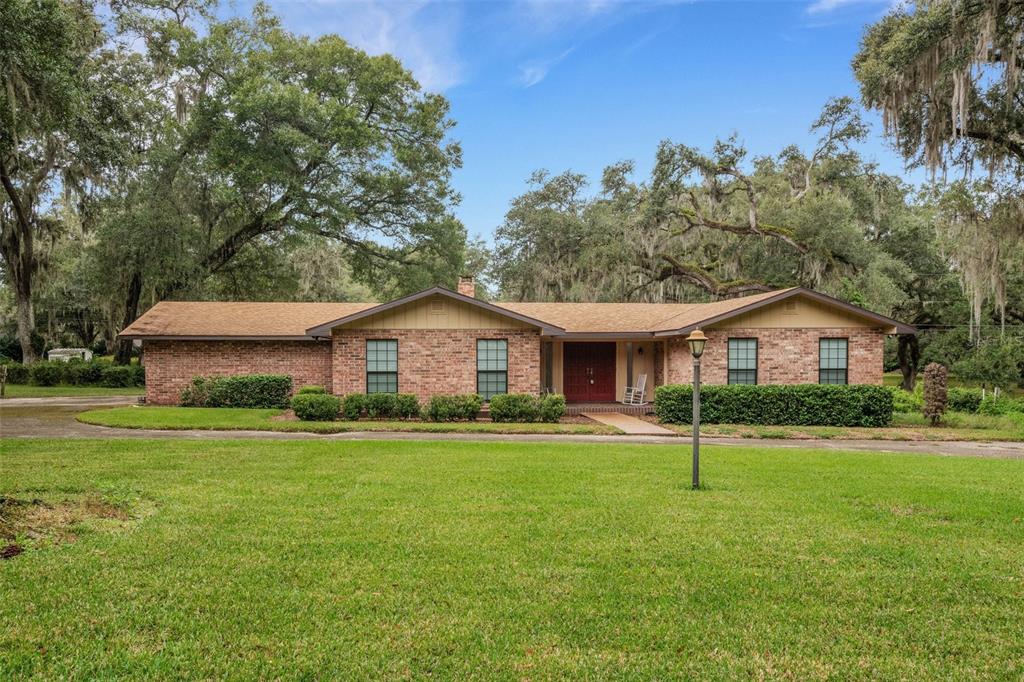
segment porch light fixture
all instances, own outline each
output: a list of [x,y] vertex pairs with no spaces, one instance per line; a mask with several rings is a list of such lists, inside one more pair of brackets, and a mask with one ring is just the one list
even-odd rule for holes
[[691,332],[687,339],[693,358],[693,370],[694,374],[692,400],[692,432],[693,436],[692,451],[692,489],[698,489],[700,485],[699,472],[699,439],[700,417],[700,363],[707,339],[699,328]]

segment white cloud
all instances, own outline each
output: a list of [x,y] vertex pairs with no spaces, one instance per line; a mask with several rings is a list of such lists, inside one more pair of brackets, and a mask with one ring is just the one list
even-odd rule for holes
[[516,82],[526,88],[536,85],[545,79],[551,69],[564,59],[572,52],[574,48],[569,48],[558,55],[551,58],[540,60],[534,60],[524,63],[519,66],[519,75]]
[[300,13],[294,11],[296,5],[283,0],[272,0],[274,5],[281,5],[279,13],[291,29],[314,35],[337,33],[356,46],[373,55],[389,53],[397,57],[427,91],[443,91],[459,83],[465,71],[458,55],[457,42],[461,16],[461,9],[455,3],[430,3],[423,0],[396,2],[385,0],[361,0],[355,1],[323,0],[304,4],[310,11],[300,19]]

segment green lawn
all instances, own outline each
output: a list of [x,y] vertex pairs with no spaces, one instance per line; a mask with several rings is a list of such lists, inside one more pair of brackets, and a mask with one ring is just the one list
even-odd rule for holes
[[273,419],[283,414],[285,410],[273,409],[218,408],[190,408],[149,406],[145,407],[134,406],[87,411],[77,416],[80,422],[112,427],[179,430],[187,429],[222,430],[250,430],[329,433],[360,431],[398,431],[444,433],[451,432],[525,434],[535,433],[612,434],[621,433],[616,428],[596,423],[529,423],[519,424],[482,422],[442,423],[407,421],[376,421],[370,420],[319,422],[285,421]]
[[124,516],[75,526],[76,541],[33,548],[0,565],[0,678],[333,678],[542,679],[563,678],[1022,679],[1024,665],[1024,461],[804,450],[706,447],[702,466],[708,490],[689,491],[688,447],[424,442],[54,441],[2,441],[1,493],[24,500],[99,497],[120,508]]
[[111,388],[92,386],[77,386],[69,385],[47,386],[21,385],[8,384],[5,388],[5,398],[63,397],[99,396],[142,395],[145,391],[144,387]]

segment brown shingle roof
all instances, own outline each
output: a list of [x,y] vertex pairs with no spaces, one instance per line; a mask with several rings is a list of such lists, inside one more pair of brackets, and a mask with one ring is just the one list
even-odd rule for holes
[[248,302],[186,302],[166,301],[156,304],[122,332],[121,336],[146,338],[172,336],[197,337],[284,337],[305,338],[307,329],[328,320],[339,318],[378,305],[374,303]]
[[[493,310],[499,307],[542,326],[551,325],[545,333],[624,333],[662,334],[706,324],[764,304],[771,300],[799,294],[852,311],[885,324],[893,324],[900,333],[915,333],[912,327],[809,290],[791,288],[709,303],[688,304],[620,303],[547,303],[505,302],[486,305]],[[310,331],[320,326],[320,332],[331,323],[380,305],[391,306],[399,302],[389,304],[361,303],[209,302],[161,302],[149,310],[122,332],[121,336],[136,338],[183,337],[192,338],[310,338]],[[456,293],[442,290],[449,295],[468,300]]]

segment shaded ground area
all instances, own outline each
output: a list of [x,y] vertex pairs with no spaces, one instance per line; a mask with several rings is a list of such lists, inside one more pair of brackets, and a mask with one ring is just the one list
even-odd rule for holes
[[[328,434],[234,430],[176,430],[126,429],[87,425],[75,421],[75,415],[93,405],[77,401],[71,404],[19,406],[0,405],[0,436],[7,438],[85,438],[218,440],[223,439],[284,440],[392,440],[518,442],[601,443],[668,445],[688,448],[689,442],[683,438],[645,435],[630,436],[523,434],[496,434],[353,432]],[[736,438],[704,438],[703,443],[749,447],[753,446],[779,448],[809,448],[831,450],[856,450],[1024,459],[1024,444],[1007,442],[929,442],[862,440],[816,440]]]

